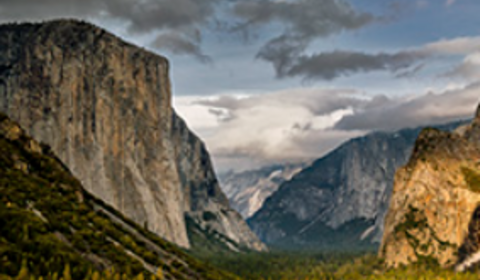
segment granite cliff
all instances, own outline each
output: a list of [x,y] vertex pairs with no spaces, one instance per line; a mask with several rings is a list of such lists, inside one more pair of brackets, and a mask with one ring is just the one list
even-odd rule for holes
[[142,272],[149,279],[160,273],[163,279],[237,279],[232,276],[200,262],[186,254],[183,250],[164,240],[128,219],[87,192],[61,161],[54,155],[49,146],[37,142],[24,132],[19,126],[0,113],[0,225],[0,250],[1,254],[0,279],[7,279],[18,274],[24,264],[34,278],[56,279],[69,265],[71,276],[63,279],[100,279],[92,274],[112,270],[116,271],[118,278],[133,279]]
[[284,182],[289,180],[306,166],[306,164],[284,164],[282,165],[268,166],[255,170],[251,170],[237,173],[231,172],[219,175],[220,184],[230,202],[232,207],[236,210],[246,219],[254,215],[262,206],[265,200],[278,190],[279,186]]
[[[248,222],[256,234],[267,244],[292,249],[307,248],[343,250],[377,249],[382,238],[384,219],[392,193],[395,170],[407,162],[421,128],[416,129],[407,129],[396,132],[378,132],[348,141],[324,157],[317,160],[286,182],[269,198],[265,202],[263,206]],[[464,121],[438,127],[448,130],[454,129]]]
[[33,137],[51,146],[53,151],[82,183],[86,189],[128,217],[164,238],[186,248],[190,247],[185,218],[193,220],[203,231],[223,236],[232,241],[229,246],[243,247],[256,250],[263,250],[264,246],[249,229],[239,214],[230,208],[227,199],[220,189],[205,146],[187,127],[171,106],[171,93],[169,76],[169,64],[167,59],[127,43],[107,32],[90,24],[71,20],[62,20],[38,24],[13,24],[0,26],[0,110],[19,123]]
[[418,138],[411,158],[407,165],[398,170],[395,179],[395,185],[385,224],[385,229],[380,254],[389,266],[396,266],[424,261],[437,262],[442,266],[449,267],[456,266],[457,270],[464,270],[478,264],[480,244],[479,240],[480,234],[479,220],[480,204],[480,106],[474,121],[470,124],[459,128],[454,133],[442,132],[435,129],[425,129]]

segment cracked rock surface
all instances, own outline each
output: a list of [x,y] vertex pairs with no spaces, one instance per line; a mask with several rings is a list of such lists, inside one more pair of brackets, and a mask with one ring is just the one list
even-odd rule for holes
[[[171,89],[169,77],[169,64],[167,59],[125,42],[111,34],[90,24],[76,21],[61,20],[37,24],[13,24],[0,26],[0,110],[17,122],[34,138],[51,146],[55,153],[81,181],[85,188],[130,218],[166,239],[186,248],[190,247],[186,227],[185,216],[191,216],[202,226],[212,228],[243,246],[262,251],[263,246],[237,213],[230,208],[227,200],[219,187],[205,146],[188,128],[171,106]],[[206,221],[201,218],[204,212],[214,213],[219,218],[214,221]]]

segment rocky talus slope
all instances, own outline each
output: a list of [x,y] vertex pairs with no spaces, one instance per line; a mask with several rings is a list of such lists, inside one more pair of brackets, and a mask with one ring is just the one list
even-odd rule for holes
[[172,108],[168,61],[162,57],[127,43],[107,32],[90,24],[76,21],[61,20],[37,24],[12,24],[0,26],[0,110],[19,123],[33,137],[51,146],[55,153],[82,183],[86,189],[128,217],[164,238],[186,248],[190,247],[186,225],[186,217],[194,221],[202,230],[226,237],[237,247],[263,250],[264,246],[249,229],[238,213],[230,208],[227,199],[220,189],[205,146],[187,127]]
[[200,262],[187,255],[176,246],[164,240],[128,219],[87,192],[61,161],[55,156],[47,145],[40,144],[28,136],[19,126],[0,113],[0,253],[1,257],[0,278],[17,275],[23,263],[27,265],[31,275],[54,279],[53,274],[61,275],[68,265],[73,279],[84,279],[88,275],[96,271],[114,270],[129,279],[140,273],[157,275],[161,274],[166,279],[232,279],[234,278]]
[[453,133],[443,132],[433,129],[426,129],[421,133],[416,142],[414,152],[407,165],[396,172],[394,189],[385,224],[385,229],[380,254],[389,266],[395,266],[425,261],[436,262],[443,266],[448,267],[456,266],[458,270],[464,270],[479,262],[478,254],[480,247],[480,216],[480,106],[473,123],[458,129]]
[[[275,193],[265,201],[263,206],[248,222],[254,231],[266,244],[294,249],[305,248],[349,250],[377,249],[382,239],[384,220],[393,187],[393,182],[396,169],[407,163],[421,128],[407,129],[396,132],[378,132],[348,141],[327,155],[301,171],[290,180],[283,183]],[[438,127],[445,130],[450,130],[465,122],[458,122]]]
[[246,219],[252,216],[262,207],[265,200],[278,190],[279,186],[284,182],[289,180],[306,166],[306,164],[284,164],[280,165],[270,166],[255,170],[246,171],[238,173],[230,172],[219,175],[220,184],[230,202],[231,206],[241,214]]

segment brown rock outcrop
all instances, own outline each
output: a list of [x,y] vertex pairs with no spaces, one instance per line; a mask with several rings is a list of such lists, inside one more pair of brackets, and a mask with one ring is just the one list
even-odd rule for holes
[[[396,174],[394,191],[385,223],[385,229],[380,254],[389,266],[396,266],[424,261],[434,261],[445,267],[450,267],[456,265],[461,271],[474,263],[465,266],[464,262],[477,252],[473,248],[478,248],[479,244],[470,240],[479,240],[480,232],[475,230],[478,227],[473,219],[479,215],[474,215],[480,204],[480,126],[480,116],[477,111],[476,119],[469,125],[458,130],[454,133],[443,132],[433,129],[427,129],[422,132],[417,141],[411,159],[406,166],[398,170]],[[470,243],[467,247],[468,239]]]
[[231,210],[225,197],[219,187],[204,145],[176,114],[171,106],[171,98],[168,61],[162,57],[127,43],[101,29],[86,23],[62,20],[38,24],[0,25],[0,109],[16,121],[37,139],[50,145],[58,156],[82,182],[85,188],[135,221],[170,241],[184,247],[190,247],[186,229],[185,216],[201,217],[204,212],[211,212],[219,218],[214,222],[195,219],[205,227],[214,227],[218,232],[246,247],[261,250],[263,246],[239,216]]

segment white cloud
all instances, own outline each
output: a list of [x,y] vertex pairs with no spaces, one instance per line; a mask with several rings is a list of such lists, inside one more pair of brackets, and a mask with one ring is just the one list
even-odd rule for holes
[[429,92],[418,96],[412,99],[399,98],[390,100],[380,106],[376,106],[358,110],[354,115],[346,117],[336,124],[336,129],[347,130],[382,130],[391,131],[403,128],[410,127],[426,126],[434,124],[446,123],[455,120],[464,119],[472,117],[476,107],[480,100],[480,83],[475,83],[464,87],[435,93]]
[[[362,133],[351,131],[343,132],[329,131],[340,119],[353,112],[352,106],[364,101],[354,96],[354,92],[349,90],[293,89],[257,96],[218,96],[213,98],[197,97],[197,100],[192,102],[192,97],[180,97],[176,99],[175,106],[180,115],[184,116],[192,127],[206,142],[219,169],[251,167],[252,164],[260,165],[279,162],[313,158],[318,154],[324,153],[336,146],[339,142]],[[193,115],[201,111],[200,117],[207,112],[217,120],[207,117],[198,118]],[[217,114],[219,110],[224,114]]]
[[480,52],[476,52],[466,56],[462,62],[462,63],[457,66],[452,70],[444,74],[443,76],[456,78],[460,78],[471,81],[480,80]]
[[452,39],[445,39],[435,42],[428,44],[421,48],[421,51],[431,54],[450,55],[467,55],[480,50],[480,37],[476,36],[470,37],[460,37]]
[[249,96],[181,97],[176,99],[175,106],[180,115],[184,116],[189,124],[206,142],[218,170],[237,169],[249,169],[268,164],[319,158],[350,138],[363,135],[373,130],[397,130],[402,128],[444,123],[472,116],[479,99],[480,84],[473,84],[466,87],[450,84],[447,90],[393,98],[381,95],[366,96],[357,91],[342,89],[333,90],[317,89],[294,89],[261,95]]
[[195,103],[197,101],[197,97],[181,97],[179,98],[174,96],[173,102],[175,108],[181,115],[184,119],[188,121],[189,126],[195,130],[195,132],[205,137],[209,135],[212,131],[218,127],[219,123],[218,119],[215,115],[210,112],[208,107],[200,105]]
[[[366,95],[359,90],[351,89],[323,89],[301,88],[254,95],[236,94],[206,97],[178,97],[175,102],[177,110],[207,143],[218,169],[223,170],[233,168],[241,169],[258,167],[260,165],[309,159],[321,157],[348,139],[376,130],[392,131],[408,127],[414,127],[442,123],[469,117],[479,101],[480,83],[474,83],[480,80],[480,37],[460,37],[452,39],[445,39],[406,50],[402,52],[429,58],[438,57],[464,57],[462,61],[450,71],[442,75],[440,82],[431,84],[423,90],[414,90],[415,94],[392,95],[391,93]],[[443,78],[462,78],[449,81]]]

